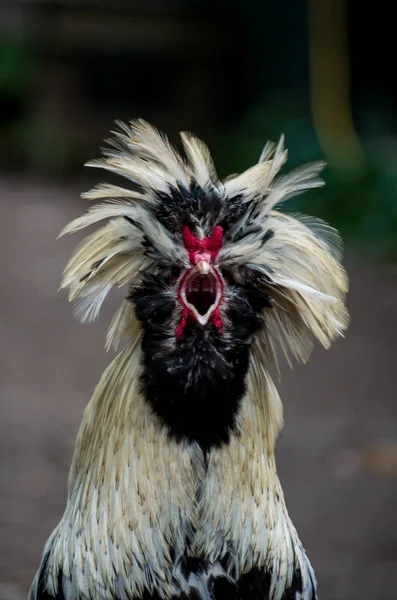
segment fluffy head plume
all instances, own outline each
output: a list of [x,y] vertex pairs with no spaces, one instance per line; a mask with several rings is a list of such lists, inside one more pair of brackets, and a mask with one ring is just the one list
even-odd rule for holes
[[[262,358],[274,361],[276,345],[280,345],[287,357],[291,354],[301,360],[306,360],[310,352],[313,336],[326,346],[346,328],[347,316],[343,300],[348,287],[345,273],[340,264],[341,246],[337,232],[322,221],[296,215],[286,215],[275,209],[285,200],[308,189],[322,186],[323,182],[318,176],[324,165],[320,162],[312,163],[283,176],[277,175],[287,158],[283,137],[278,144],[267,143],[257,164],[240,175],[232,176],[223,182],[218,179],[208,148],[190,133],[180,134],[187,157],[180,156],[163,135],[142,119],[126,125],[120,123],[102,159],[89,162],[87,166],[100,167],[129,179],[136,187],[129,189],[102,183],[82,196],[88,199],[101,201],[67,226],[60,235],[71,233],[105,220],[109,222],[84,240],[69,262],[63,274],[62,287],[70,289],[70,300],[76,300],[76,314],[81,321],[92,321],[97,317],[102,304],[112,287],[137,282],[140,273],[169,273],[189,267],[189,256],[183,241],[183,231],[186,226],[200,239],[210,235],[217,225],[223,230],[222,246],[214,262],[222,274],[239,284],[252,286],[265,292],[271,300],[255,351],[265,353]],[[126,300],[111,322],[107,344],[116,343],[127,333],[133,318],[133,307]]]

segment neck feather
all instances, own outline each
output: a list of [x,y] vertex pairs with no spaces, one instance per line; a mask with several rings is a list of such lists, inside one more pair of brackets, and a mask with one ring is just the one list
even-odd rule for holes
[[278,575],[274,577],[272,599],[281,598],[284,589],[291,585],[295,572],[301,572],[303,589],[313,580],[311,568],[287,513],[275,466],[274,444],[282,419],[280,399],[268,374],[256,361],[254,352],[247,380],[247,391],[237,418],[237,430],[228,443],[204,453],[198,444],[175,440],[140,393],[141,353],[138,335],[136,341],[119,354],[103,375],[86,410],[78,437],[69,482],[68,504],[63,519],[48,544],[48,590],[57,590],[60,569],[66,579],[72,576],[65,548],[72,552],[85,547],[85,556],[81,558],[81,575],[74,574],[74,584],[83,586],[86,575],[97,581],[112,582],[114,564],[118,565],[117,586],[132,596],[140,596],[145,588],[159,590],[160,595],[171,597],[175,592],[170,566],[174,556],[183,555],[188,547],[190,554],[212,563],[219,561],[234,579],[256,567]]

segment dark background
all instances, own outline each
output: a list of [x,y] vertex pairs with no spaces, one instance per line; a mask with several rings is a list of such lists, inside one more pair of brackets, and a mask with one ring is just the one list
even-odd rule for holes
[[396,597],[397,547],[397,379],[396,375],[397,297],[397,128],[395,70],[395,24],[389,2],[368,3],[338,0],[153,1],[0,1],[0,211],[1,268],[0,321],[1,356],[0,491],[0,600],[22,600],[40,560],[43,544],[62,514],[66,495],[66,481],[75,437],[84,408],[109,358],[102,349],[105,331],[116,299],[105,304],[99,324],[83,327],[74,321],[64,294],[56,294],[61,272],[77,238],[54,241],[61,228],[86,208],[78,194],[87,189],[99,172],[90,173],[81,165],[96,156],[115,119],[146,118],[178,142],[177,132],[188,128],[208,142],[221,175],[245,169],[256,160],[265,142],[285,133],[291,167],[310,160],[327,159],[326,188],[292,200],[287,207],[323,217],[340,229],[346,243],[346,264],[352,285],[348,300],[352,321],[345,340],[339,340],[330,351],[316,350],[308,366],[284,372],[281,387],[287,422],[277,450],[279,470],[289,509],[317,573],[321,600],[377,600]]

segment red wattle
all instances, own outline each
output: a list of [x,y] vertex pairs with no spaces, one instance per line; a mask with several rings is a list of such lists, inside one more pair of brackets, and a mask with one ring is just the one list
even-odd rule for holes
[[178,341],[180,340],[183,334],[184,330],[186,326],[188,315],[189,317],[189,312],[187,308],[184,308],[183,312],[182,313],[181,318],[178,324],[175,329],[175,334]]
[[212,314],[210,319],[212,323],[218,331],[220,333],[222,333],[222,320],[219,309],[215,309],[213,313]]

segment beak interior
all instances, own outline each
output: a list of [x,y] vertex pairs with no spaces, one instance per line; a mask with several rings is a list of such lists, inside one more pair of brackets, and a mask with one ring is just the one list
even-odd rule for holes
[[205,315],[216,300],[216,284],[215,277],[211,274],[206,275],[197,275],[191,278],[186,287],[186,296],[187,302],[196,308],[197,312],[201,315]]
[[184,303],[193,314],[197,321],[203,325],[207,322],[211,314],[218,304],[221,296],[221,286],[219,280],[211,268],[208,273],[204,274],[198,270],[195,269],[192,273],[186,280],[181,291],[182,299]]

